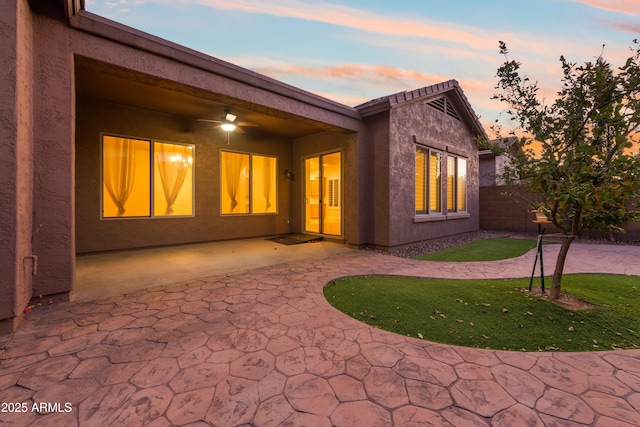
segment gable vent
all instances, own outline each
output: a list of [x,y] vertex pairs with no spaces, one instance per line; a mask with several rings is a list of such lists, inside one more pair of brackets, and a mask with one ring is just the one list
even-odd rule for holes
[[445,97],[441,97],[434,100],[427,102],[427,106],[428,105],[443,113],[444,113],[453,118],[460,121],[460,118],[455,110],[447,100]]

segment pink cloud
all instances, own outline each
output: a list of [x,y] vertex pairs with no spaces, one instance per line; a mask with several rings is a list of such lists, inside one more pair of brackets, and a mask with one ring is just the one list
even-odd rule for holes
[[640,14],[640,2],[637,0],[569,0],[576,3],[580,3],[588,6],[600,9],[612,11],[626,13],[624,14],[636,15]]
[[[313,81],[312,87],[325,89],[318,90],[310,89],[310,91],[348,105],[358,105],[378,96],[382,96],[405,90],[412,90],[454,78],[458,79],[463,90],[471,102],[475,111],[483,116],[483,120],[492,121],[505,106],[492,99],[495,83],[491,77],[484,79],[462,78],[447,75],[423,73],[416,70],[385,66],[358,64],[312,65],[296,65],[271,59],[250,57],[251,58],[234,58],[233,62],[258,72],[280,80],[293,82],[300,79]],[[344,87],[350,88],[345,93]]]
[[269,14],[274,16],[294,18],[325,23],[354,29],[397,37],[422,37],[466,45],[478,49],[494,48],[495,42],[480,34],[480,29],[467,30],[451,23],[427,23],[423,18],[420,22],[401,16],[384,16],[366,10],[353,8],[334,3],[318,2],[309,3],[298,0],[273,0],[267,3],[260,3],[248,0],[189,0],[210,7],[231,10],[238,10],[249,13]]
[[640,34],[640,23],[636,22],[627,22],[617,21],[605,19],[599,19],[597,20],[612,28],[626,32],[636,35]]
[[256,61],[254,66],[245,63],[244,65],[259,73],[280,79],[286,79],[292,77],[309,77],[322,80],[333,80],[338,79],[346,81],[359,81],[365,84],[384,87],[392,92],[394,87],[400,90],[431,84],[450,79],[440,75],[427,74],[414,70],[402,69],[390,66],[380,65],[347,64],[312,66],[283,63],[273,63],[265,65],[263,61]]

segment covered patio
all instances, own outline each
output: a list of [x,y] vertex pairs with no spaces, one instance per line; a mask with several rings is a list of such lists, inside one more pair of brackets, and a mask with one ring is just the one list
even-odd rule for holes
[[251,269],[289,263],[304,263],[332,256],[356,251],[340,243],[325,241],[317,241],[292,245],[280,244],[261,238],[235,240],[136,250],[130,250],[96,254],[80,255],[76,258],[76,286],[70,296],[71,301],[77,301],[131,293],[143,289],[202,278],[228,274],[238,274]]

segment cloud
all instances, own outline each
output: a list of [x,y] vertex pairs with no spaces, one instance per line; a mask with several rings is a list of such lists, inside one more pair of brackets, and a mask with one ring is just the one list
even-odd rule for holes
[[577,3],[583,4],[591,7],[609,11],[618,12],[631,15],[640,15],[640,2],[637,0],[568,0]]
[[487,49],[494,48],[495,44],[492,40],[488,40],[484,31],[478,28],[468,29],[453,23],[433,22],[423,17],[419,21],[412,17],[384,15],[363,9],[358,9],[333,3],[323,2],[306,2],[299,0],[273,0],[267,3],[244,0],[185,0],[184,3],[190,2],[213,8],[240,11],[250,13],[261,14],[319,22],[339,26],[356,30],[396,37],[419,37],[466,45],[476,49]]
[[[640,1],[636,0],[568,0],[572,2],[578,3],[602,10],[635,16],[640,15]],[[636,20],[632,21],[623,21],[615,19],[610,19],[602,17],[596,17],[595,19],[612,29],[629,33],[636,35],[640,34],[640,23]]]
[[621,31],[630,33],[636,35],[640,34],[640,23],[636,22],[620,21],[611,20],[602,18],[597,18],[598,21],[613,29]]
[[226,58],[234,63],[279,80],[291,80],[295,78],[328,81],[338,84],[342,83],[347,87],[357,86],[381,89],[388,91],[399,90],[423,86],[447,80],[451,77],[435,74],[430,74],[411,69],[406,69],[385,65],[377,65],[346,63],[331,64],[323,63],[310,63],[302,64],[287,60],[275,60],[271,58],[252,56],[249,57]]
[[309,91],[315,94],[342,104],[353,107],[364,103],[370,100],[370,98],[363,95],[351,95],[340,92],[329,92],[317,90],[313,90]]
[[492,77],[480,78],[455,76],[420,72],[416,70],[390,66],[349,63],[315,63],[295,64],[288,59],[277,60],[270,58],[255,56],[242,56],[227,59],[234,63],[271,77],[305,89],[317,94],[351,106],[357,105],[379,97],[406,90],[411,90],[456,78],[477,113],[489,120],[495,118],[504,106],[492,99],[495,83]]

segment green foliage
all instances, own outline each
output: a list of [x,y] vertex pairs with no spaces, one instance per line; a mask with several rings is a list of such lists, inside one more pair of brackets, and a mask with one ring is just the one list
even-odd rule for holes
[[537,241],[533,240],[529,240],[506,238],[491,238],[477,241],[456,247],[452,247],[414,257],[415,259],[448,262],[465,262],[488,261],[499,260],[521,256],[530,250],[536,247]]
[[[521,140],[524,150],[512,152],[512,164],[507,173],[508,177],[518,176],[522,185],[532,192],[541,194],[550,212],[552,222],[568,235],[575,223],[578,232],[587,227],[606,231],[619,231],[619,223],[625,219],[638,219],[638,213],[625,209],[625,202],[640,192],[640,154],[633,155],[629,150],[640,134],[640,48],[636,47],[631,57],[616,72],[602,56],[581,66],[568,62],[564,57],[560,58],[563,74],[563,87],[552,105],[547,105],[539,98],[539,85],[520,75],[520,63],[508,59],[508,50],[504,43],[500,41],[500,51],[507,60],[498,70],[498,93],[493,97],[508,104],[507,113],[528,136]],[[542,146],[537,154],[532,148],[537,143]]]
[[332,282],[325,287],[324,292],[326,298],[333,306],[350,316],[369,325],[400,334],[429,341],[473,347],[521,351],[586,351],[637,348],[639,344],[640,320],[637,315],[640,309],[640,278],[631,276],[583,274],[565,276],[565,284],[572,294],[594,304],[593,308],[573,311],[521,290],[528,287],[529,279],[499,280],[453,280],[390,276],[366,276],[352,277]]
[[[525,135],[521,140],[522,150],[509,151],[511,166],[504,172],[506,181],[519,177],[519,183],[531,192],[538,193],[547,209],[549,219],[564,235],[575,236],[585,228],[597,229],[606,232],[619,232],[621,220],[640,220],[639,212],[626,208],[626,202],[640,193],[640,117],[640,48],[636,39],[632,53],[623,66],[615,69],[601,56],[594,61],[579,65],[560,58],[563,75],[563,85],[552,104],[546,104],[540,96],[538,83],[520,75],[520,63],[509,59],[506,44],[500,41],[500,52],[506,59],[497,72],[498,81],[495,98],[507,104],[507,113]],[[554,282],[558,289],[564,261],[573,237],[565,240],[559,256]],[[500,135],[500,125],[495,125],[494,130]]]

